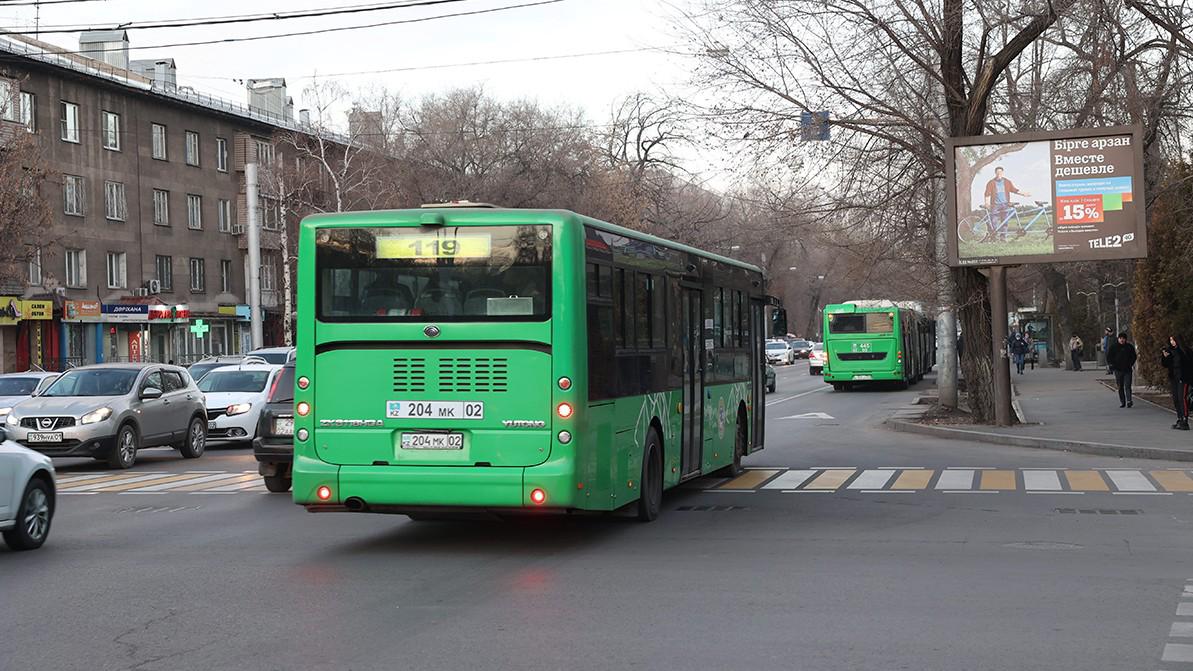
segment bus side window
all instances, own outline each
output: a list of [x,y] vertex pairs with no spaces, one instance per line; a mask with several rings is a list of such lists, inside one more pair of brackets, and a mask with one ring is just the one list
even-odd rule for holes
[[653,315],[651,308],[652,294],[652,276],[646,273],[636,273],[636,296],[634,308],[636,323],[636,339],[638,348],[650,348],[652,343]]

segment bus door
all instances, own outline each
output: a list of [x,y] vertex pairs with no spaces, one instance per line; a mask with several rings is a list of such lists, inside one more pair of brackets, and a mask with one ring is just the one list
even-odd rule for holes
[[749,340],[751,344],[750,363],[753,374],[752,395],[753,421],[751,446],[756,449],[762,447],[764,438],[766,379],[765,370],[767,365],[764,354],[765,310],[763,300],[751,300],[749,320]]
[[703,439],[702,433],[703,417],[705,344],[703,322],[702,293],[700,289],[684,287],[682,304],[683,340],[683,406],[682,447],[682,471],[684,476],[698,473],[701,467]]

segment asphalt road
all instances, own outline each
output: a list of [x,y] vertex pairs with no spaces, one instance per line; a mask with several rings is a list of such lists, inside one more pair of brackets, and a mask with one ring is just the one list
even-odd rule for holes
[[1178,618],[1182,593],[1193,599],[1192,495],[1181,486],[1189,465],[1104,458],[928,439],[881,429],[879,421],[917,391],[832,392],[801,363],[779,370],[778,391],[768,397],[768,449],[749,458],[744,481],[702,480],[666,496],[664,516],[650,525],[604,516],[500,522],[413,522],[394,516],[306,514],[282,495],[263,494],[246,449],[211,450],[199,463],[145,452],[139,486],[80,461],[60,463],[64,492],[48,545],[34,553],[0,552],[0,669],[358,669],[1049,669],[1193,669],[1193,605]]

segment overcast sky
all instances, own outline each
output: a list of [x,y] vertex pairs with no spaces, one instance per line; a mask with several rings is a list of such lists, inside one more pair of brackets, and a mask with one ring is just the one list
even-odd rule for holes
[[[138,49],[134,47],[327,28],[472,11],[536,1],[532,0],[466,0],[433,6],[329,17],[218,26],[130,30],[131,58],[175,57],[181,83],[239,102],[246,98],[238,79],[284,76],[298,108],[302,108],[301,91],[313,74],[332,75],[340,73],[665,46],[676,43],[666,20],[672,10],[660,0],[574,0],[478,15],[309,36],[203,46]],[[686,69],[678,58],[651,52],[581,58],[336,77],[351,87],[377,83],[411,96],[480,83],[491,93],[502,98],[528,97],[549,105],[578,105],[596,122],[605,120],[614,101],[632,91],[682,87]],[[201,3],[179,0],[87,0],[75,3],[45,5],[40,9],[40,27],[87,25],[106,29],[125,22],[234,15],[366,4],[370,0],[271,0],[261,1],[207,0]],[[0,6],[0,21],[9,26],[24,28],[34,24],[34,7]],[[70,48],[77,48],[78,33],[44,34],[39,39]]]

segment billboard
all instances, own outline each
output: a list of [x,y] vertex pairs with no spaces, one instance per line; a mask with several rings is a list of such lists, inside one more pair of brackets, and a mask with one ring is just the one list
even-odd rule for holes
[[952,266],[988,266],[1030,263],[1144,258],[1147,251],[1141,131],[1137,126],[956,138],[946,143],[946,170],[949,222],[949,261]]

